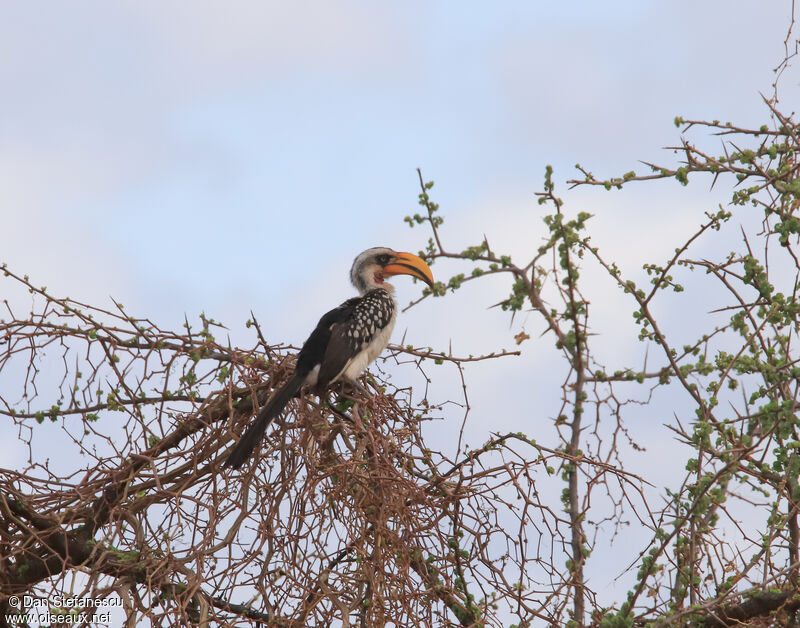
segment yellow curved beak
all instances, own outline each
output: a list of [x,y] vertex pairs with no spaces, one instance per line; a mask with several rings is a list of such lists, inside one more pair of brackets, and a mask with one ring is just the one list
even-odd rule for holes
[[403,252],[397,252],[395,261],[383,268],[383,273],[387,275],[393,275],[404,274],[413,276],[423,281],[432,288],[434,283],[432,272],[426,262],[421,258],[411,253]]

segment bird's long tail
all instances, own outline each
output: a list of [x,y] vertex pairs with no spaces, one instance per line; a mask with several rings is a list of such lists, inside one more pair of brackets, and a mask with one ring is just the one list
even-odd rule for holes
[[267,428],[274,418],[278,416],[291,398],[299,392],[305,379],[303,375],[296,372],[293,376],[277,391],[262,409],[255,420],[247,429],[225,462],[223,467],[238,469],[243,465],[263,438]]

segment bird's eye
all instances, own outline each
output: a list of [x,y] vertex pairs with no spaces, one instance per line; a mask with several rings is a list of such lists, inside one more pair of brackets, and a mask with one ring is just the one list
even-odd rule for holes
[[390,256],[386,254],[382,254],[377,257],[377,259],[378,263],[383,266],[387,265],[390,261]]

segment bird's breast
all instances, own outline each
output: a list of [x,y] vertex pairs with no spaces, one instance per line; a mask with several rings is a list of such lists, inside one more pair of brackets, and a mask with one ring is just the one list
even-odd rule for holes
[[343,373],[344,378],[354,380],[365,370],[367,366],[379,356],[388,344],[392,334],[396,318],[396,307],[392,298],[385,291],[383,295],[372,297],[367,295],[356,316],[356,323],[353,327],[354,340],[361,341],[360,349],[350,361]]

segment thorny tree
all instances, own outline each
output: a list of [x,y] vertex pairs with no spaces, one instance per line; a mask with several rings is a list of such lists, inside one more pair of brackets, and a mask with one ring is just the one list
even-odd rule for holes
[[[204,316],[177,334],[126,312],[121,304],[106,310],[53,295],[13,269],[5,267],[6,310],[0,328],[0,405],[4,435],[30,454],[21,469],[0,469],[0,620],[13,609],[10,596],[59,594],[120,600],[129,625],[375,626],[500,626],[787,625],[798,611],[799,357],[797,353],[800,213],[800,128],[769,99],[769,123],[753,130],[728,123],[675,120],[686,134],[704,128],[722,136],[722,149],[711,152],[682,135],[677,168],[651,165],[648,173],[601,180],[585,169],[573,185],[619,188],[654,179],[688,180],[705,176],[734,190],[729,204],[698,217],[698,228],[675,244],[674,256],[644,264],[651,282],[638,286],[590,237],[591,215],[570,213],[556,193],[549,168],[539,198],[546,211],[542,242],[523,263],[492,249],[487,239],[455,252],[447,246],[439,209],[420,173],[422,212],[406,219],[432,231],[425,257],[465,265],[465,270],[433,288],[434,297],[497,274],[511,282],[503,310],[530,311],[565,361],[560,413],[537,418],[536,440],[520,433],[487,434],[483,443],[446,456],[425,441],[426,422],[443,414],[433,377],[423,399],[372,370],[368,397],[302,397],[272,429],[257,461],[239,473],[222,473],[220,462],[234,435],[288,373],[296,348],[268,343],[253,318],[254,347],[232,348],[214,338],[220,324]],[[608,286],[626,294],[638,330],[630,341],[643,343],[653,367],[600,363],[592,349],[593,329],[584,278],[589,267],[604,271]],[[666,487],[624,471],[624,458],[637,455],[637,430],[624,420],[632,401],[649,406],[655,398],[676,400],[673,410],[653,412],[666,434],[684,444],[685,459],[670,461],[684,477]],[[641,547],[622,547],[638,571],[626,599],[605,607],[586,576],[594,550],[624,524],[647,532]],[[462,358],[412,347],[394,347],[390,359],[409,364],[448,363],[468,380],[468,362],[507,355]],[[689,313],[703,328],[697,336],[656,313],[669,307]],[[563,486],[561,501],[539,489],[550,482]],[[693,251],[719,251],[714,260]]]

